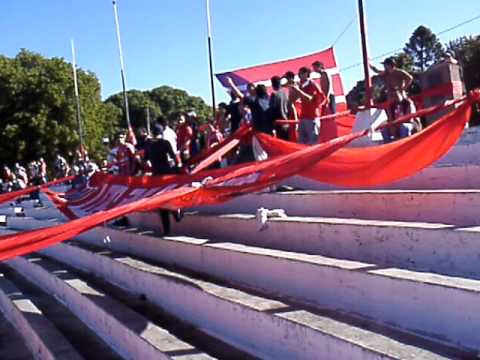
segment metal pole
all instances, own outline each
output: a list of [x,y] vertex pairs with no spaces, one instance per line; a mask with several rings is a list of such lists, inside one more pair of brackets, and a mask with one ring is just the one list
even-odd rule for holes
[[81,110],[79,94],[77,74],[76,63],[76,57],[75,50],[74,41],[75,40],[71,39],[72,62],[72,66],[74,83],[74,90],[76,102],[76,106],[77,124],[80,143],[81,148],[83,149],[84,147],[84,141],[82,125],[81,114]]
[[207,38],[208,46],[209,63],[210,79],[211,90],[212,102],[212,109],[213,119],[215,119],[216,113],[216,101],[215,97],[214,76],[213,54],[212,45],[211,25],[210,4],[210,0],[206,0],[207,19],[208,39]]
[[151,131],[150,118],[150,110],[148,106],[147,105],[146,112],[146,122],[147,132],[149,136],[151,135]]
[[120,28],[119,23],[119,19],[116,2],[115,0],[112,1],[113,5],[114,15],[116,30],[116,35],[118,44],[119,58],[120,58],[121,74],[122,86],[124,102],[124,109],[127,123],[127,127],[130,128],[131,124],[130,120],[129,111],[128,98],[126,90],[126,83],[125,68],[124,64],[122,47],[121,40]]
[[366,99],[365,104],[367,107],[371,107],[373,105],[372,86],[370,75],[368,48],[367,30],[366,21],[363,0],[358,0],[359,21],[362,47],[363,61],[365,84]]

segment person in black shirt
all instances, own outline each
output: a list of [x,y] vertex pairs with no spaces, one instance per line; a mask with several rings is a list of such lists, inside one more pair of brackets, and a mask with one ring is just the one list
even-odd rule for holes
[[274,124],[276,120],[289,120],[289,113],[291,104],[289,100],[288,94],[281,89],[281,78],[277,76],[271,77],[272,89],[273,91],[270,97],[270,105],[269,112],[270,120],[274,125],[275,130],[278,137],[284,140],[289,140],[289,125],[280,125]]
[[176,165],[176,156],[169,141],[163,139],[163,129],[160,125],[156,125],[153,129],[155,138],[147,141],[144,148],[145,152],[144,157],[146,161],[150,161],[153,175],[156,176],[171,174],[175,173],[175,167],[172,167],[172,160]]
[[[154,138],[147,141],[145,145],[145,153],[144,155],[145,161],[150,161],[152,170],[152,176],[158,176],[172,174],[176,172],[177,161],[175,154],[169,141],[163,139],[163,129],[160,125],[156,124],[153,129]],[[168,236],[171,232],[170,215],[171,211],[162,209],[160,209],[159,212],[162,223],[164,236]],[[175,164],[175,167],[171,166],[172,162]]]
[[227,78],[227,82],[233,92],[242,100],[243,104],[248,106],[250,108],[252,116],[252,124],[255,131],[273,134],[273,123],[269,114],[270,99],[265,86],[261,84],[256,86],[253,91],[253,84],[247,84],[248,93],[247,97],[240,91],[231,78]]
[[234,134],[238,129],[240,125],[241,118],[242,118],[240,110],[240,100],[236,94],[232,91],[231,94],[231,101],[227,107],[227,115],[229,116],[230,124],[230,134]]

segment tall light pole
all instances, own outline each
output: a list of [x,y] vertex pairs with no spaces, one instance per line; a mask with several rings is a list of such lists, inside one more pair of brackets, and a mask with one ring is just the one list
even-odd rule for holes
[[79,137],[80,143],[81,148],[84,149],[84,141],[82,124],[81,113],[81,108],[79,94],[76,63],[76,56],[74,42],[73,38],[71,40],[72,62],[72,66],[74,85],[74,91],[76,102],[76,112],[78,133]]
[[206,0],[207,25],[208,35],[207,41],[208,45],[209,64],[210,80],[211,89],[212,103],[212,112],[213,118],[215,118],[216,112],[216,101],[215,97],[214,76],[213,54],[212,45],[211,20],[210,9],[210,0]]
[[373,105],[372,84],[370,76],[369,60],[368,51],[368,44],[367,29],[365,13],[363,0],[358,0],[358,5],[359,21],[361,38],[363,61],[364,73],[365,81],[365,85],[366,97],[365,106],[370,107]]
[[130,128],[131,124],[130,120],[129,111],[128,98],[126,90],[126,79],[124,62],[123,55],[121,39],[118,11],[117,8],[116,0],[112,0],[116,30],[116,34],[118,45],[119,56],[120,60],[121,72],[122,87],[123,91],[124,105],[124,110],[126,118],[127,128]]

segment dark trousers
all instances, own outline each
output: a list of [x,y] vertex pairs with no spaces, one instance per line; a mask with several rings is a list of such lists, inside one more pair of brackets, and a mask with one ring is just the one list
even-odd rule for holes
[[[164,237],[170,235],[171,231],[170,215],[171,211],[163,209],[162,209],[157,210],[157,211],[161,218],[163,233]],[[174,169],[168,168],[164,168],[160,169],[152,169],[152,172],[153,176],[159,176],[163,175],[174,174],[175,173]]]

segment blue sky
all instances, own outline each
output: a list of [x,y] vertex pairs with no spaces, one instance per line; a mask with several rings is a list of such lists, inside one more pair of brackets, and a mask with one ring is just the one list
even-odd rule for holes
[[[241,0],[211,0],[216,72],[312,53],[330,46],[340,33],[356,14],[356,0]],[[148,89],[165,84],[181,88],[210,101],[207,58],[205,0],[118,0],[128,85],[130,89]],[[70,38],[75,38],[78,66],[96,73],[102,84],[102,92],[105,97],[121,90],[112,6],[110,0],[1,0],[0,5],[0,53],[12,57],[23,47],[50,57],[57,56],[70,60]],[[391,2],[376,0],[365,0],[368,22],[370,53],[372,57],[403,46],[414,29],[421,24],[428,26],[435,32],[439,32],[480,14],[480,0],[406,0]],[[357,63],[361,58],[357,21],[336,45],[337,60],[341,68]],[[480,19],[439,37],[445,42],[463,35],[480,34]],[[347,91],[362,77],[361,67],[356,67],[342,73]],[[218,82],[216,88],[221,100],[226,98]]]

